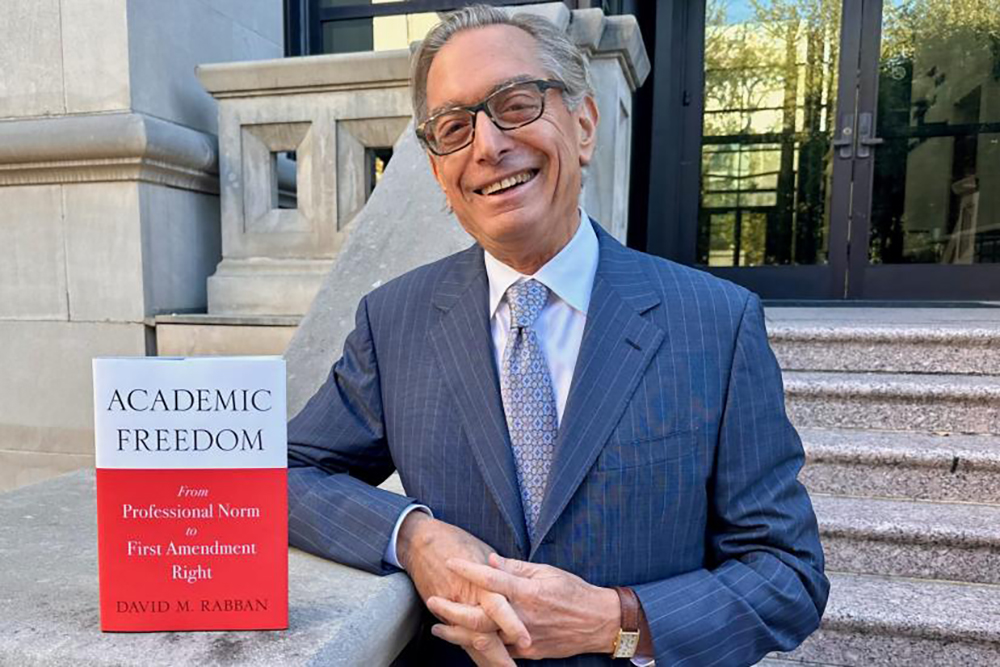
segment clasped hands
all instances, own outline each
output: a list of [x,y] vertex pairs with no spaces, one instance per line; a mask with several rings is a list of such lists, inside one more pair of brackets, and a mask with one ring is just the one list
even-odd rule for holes
[[609,652],[620,625],[620,609],[617,593],[611,589],[594,586],[572,574],[554,567],[500,557],[487,545],[462,529],[434,519],[421,512],[410,512],[401,527],[397,543],[399,560],[409,574],[418,592],[432,613],[444,622],[433,626],[431,633],[463,648],[478,666],[514,665],[513,658],[533,659],[566,657],[582,653]]

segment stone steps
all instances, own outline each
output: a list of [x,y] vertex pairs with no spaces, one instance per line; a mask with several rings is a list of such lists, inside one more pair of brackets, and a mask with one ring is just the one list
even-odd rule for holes
[[967,502],[1000,504],[1000,437],[989,435],[941,435],[921,433],[841,429],[798,428],[808,459],[799,479],[814,493],[952,502]]
[[964,326],[953,323],[921,324],[906,326],[874,326],[858,324],[768,322],[769,339],[783,369],[794,370],[991,375],[1000,375],[1000,326],[985,326],[981,321]]
[[829,665],[866,666],[932,665],[936,667],[994,665],[1000,664],[1000,586],[905,579],[829,572],[832,586],[830,598],[821,628],[792,653],[770,656],[774,659]]
[[1000,505],[948,504],[834,496],[812,495],[829,569],[835,571],[990,584],[1000,584]]
[[1000,434],[1000,377],[991,376],[797,371],[783,371],[788,415],[797,426],[806,427],[871,429],[949,433]]
[[832,590],[821,628],[793,653],[768,656],[762,666],[1000,665],[1000,308],[851,308],[772,308],[767,311],[768,335],[783,372],[788,413],[802,437],[807,461],[799,479],[809,488],[820,526]]

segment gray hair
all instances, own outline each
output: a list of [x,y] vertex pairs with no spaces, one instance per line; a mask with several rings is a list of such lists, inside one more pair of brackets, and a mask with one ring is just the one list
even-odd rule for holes
[[525,31],[534,38],[538,46],[538,58],[542,67],[549,75],[565,84],[564,100],[569,110],[575,110],[587,95],[593,95],[588,59],[566,34],[546,19],[535,15],[523,13],[509,14],[505,11],[491,6],[479,4],[467,7],[449,14],[427,34],[412,60],[410,81],[414,118],[418,123],[426,118],[427,110],[426,90],[428,73],[434,58],[451,37],[462,31],[496,25],[509,25]]

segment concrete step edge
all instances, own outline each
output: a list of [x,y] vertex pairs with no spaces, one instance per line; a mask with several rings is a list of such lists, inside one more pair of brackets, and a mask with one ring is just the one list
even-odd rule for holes
[[874,634],[889,634],[945,640],[1000,644],[1000,585],[966,583],[828,572],[832,587],[830,600],[823,621],[823,628],[839,632]]
[[1000,435],[938,435],[927,433],[804,427],[799,429],[807,460],[799,478],[812,493],[849,497],[893,499],[916,502],[1000,504]]
[[791,399],[800,398],[860,398],[901,401],[934,402],[958,401],[984,403],[1000,410],[1000,377],[944,374],[890,373],[857,373],[837,371],[833,372],[787,370],[782,373],[786,396]]
[[851,667],[844,665],[840,665],[832,663],[824,663],[808,661],[803,661],[782,659],[777,657],[770,656],[757,663],[755,667]]
[[915,545],[972,549],[981,548],[995,548],[1000,558],[1000,505],[917,502],[893,499],[860,498],[820,494],[811,494],[820,525],[821,534],[825,536],[892,543],[902,545]]
[[892,344],[899,343],[947,346],[966,346],[988,348],[1000,344],[1000,328],[993,329],[979,326],[964,327],[960,326],[945,328],[923,325],[888,327],[879,327],[848,325],[830,325],[826,326],[810,325],[770,324],[767,327],[768,338],[773,342],[820,343],[832,344],[862,342],[878,344]]
[[754,667],[852,667],[848,665],[831,663],[782,659],[774,656],[768,656]]
[[979,470],[1000,470],[1000,435],[990,434],[970,435],[942,433],[916,433],[901,431],[884,431],[861,429],[847,429],[800,427],[798,431],[806,451],[808,464],[832,463],[875,466],[882,465],[935,468],[948,468],[954,473],[972,466]]

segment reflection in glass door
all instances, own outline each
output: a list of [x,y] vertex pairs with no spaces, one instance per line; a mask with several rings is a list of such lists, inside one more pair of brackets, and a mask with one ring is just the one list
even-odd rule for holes
[[[828,264],[833,139],[838,91],[838,60],[841,36],[841,0],[708,0],[706,10],[704,106],[697,262],[726,277],[737,276],[723,267],[814,267]],[[762,272],[739,271],[737,280],[759,289],[752,279]],[[787,287],[794,288],[796,279],[789,271],[782,271]],[[820,279],[823,292],[829,279]]]
[[835,68],[839,35],[839,2],[730,2],[715,0],[708,4],[706,39],[704,137],[702,159],[702,221],[699,238],[699,260],[710,266],[758,266],[770,264],[812,264],[824,261],[827,220],[824,211],[828,151],[836,91]]
[[820,298],[1000,300],[1000,0],[707,0],[701,181],[696,261],[710,271],[741,283],[771,298]]
[[995,298],[1000,296],[1000,0],[884,0],[881,15],[881,35],[877,66],[877,103],[860,97],[859,108],[877,106],[872,147],[873,158],[871,188],[858,190],[871,201],[869,229],[858,228],[859,239],[868,238],[867,267],[860,267],[865,277],[850,291],[859,296],[910,296],[908,285],[918,292],[911,296],[954,298]]

